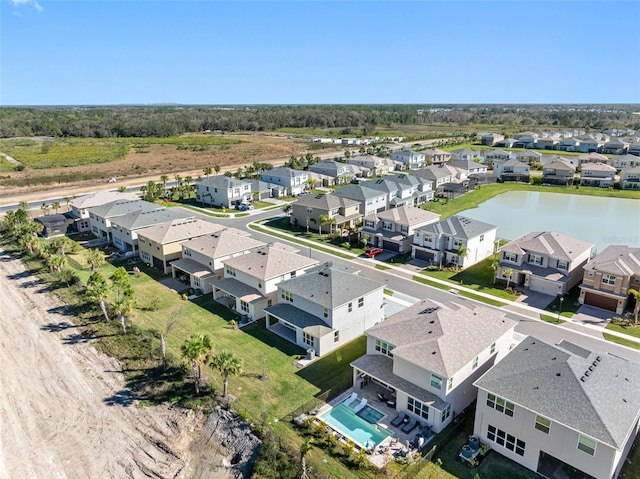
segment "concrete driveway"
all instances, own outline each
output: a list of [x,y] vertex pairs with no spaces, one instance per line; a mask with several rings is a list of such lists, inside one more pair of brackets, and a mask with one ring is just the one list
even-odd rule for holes
[[573,322],[579,322],[583,324],[587,324],[605,327],[616,314],[615,312],[599,308],[583,305],[577,311],[572,318]]

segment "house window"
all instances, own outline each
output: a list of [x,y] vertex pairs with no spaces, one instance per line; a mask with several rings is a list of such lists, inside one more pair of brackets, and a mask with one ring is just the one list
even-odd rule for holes
[[534,428],[539,430],[545,433],[545,434],[549,434],[551,424],[551,420],[548,419],[542,416],[537,415],[536,418],[535,424]]
[[309,334],[310,333],[303,332],[303,342],[309,346],[314,346],[314,337]]
[[231,276],[236,276],[236,270],[233,268],[229,266],[226,266],[225,269],[227,274]]
[[201,287],[201,283],[200,278],[196,277],[193,278],[194,282],[194,285],[197,287]]
[[329,309],[326,307],[324,307],[323,310],[323,314],[324,318],[328,318],[329,313]]
[[293,295],[291,292],[284,290],[282,290],[281,293],[281,297],[285,300],[291,302],[293,302]]
[[444,423],[449,417],[451,413],[451,406],[452,405],[448,404],[447,405],[442,412],[441,417],[441,423]]
[[495,342],[491,344],[490,350],[490,354],[496,353],[495,352],[496,348],[496,344]]
[[580,450],[592,456],[596,455],[595,454],[596,446],[596,441],[588,436],[580,435],[579,436],[577,447]]
[[402,225],[400,229],[401,233],[407,235],[408,235],[408,226],[404,225]]
[[394,346],[386,342],[380,340],[376,340],[375,343],[375,350],[390,357],[394,357],[391,351],[394,349]]
[[273,303],[274,302],[270,299],[268,299],[267,303],[267,307],[271,307]]
[[477,355],[473,360],[472,365],[472,370],[476,369],[478,365],[478,361],[479,359]]
[[543,261],[543,257],[537,255],[531,254],[530,253],[528,263],[536,265],[541,266]]
[[558,269],[565,270],[565,271],[568,270],[568,265],[569,265],[568,261],[562,260],[558,260]]
[[525,442],[520,440],[509,434],[491,425],[488,425],[487,438],[492,441],[505,448],[512,451],[521,456],[524,456]]
[[249,312],[249,304],[246,302],[242,300],[241,299],[240,306],[241,306],[241,310],[247,313]]
[[508,416],[513,417],[514,413],[514,404],[509,402],[504,399],[493,394],[489,393],[487,397],[487,406],[491,408]]
[[309,214],[313,213],[313,208],[309,207],[306,210],[307,213]]
[[613,285],[615,284],[616,277],[613,275],[607,274],[603,274],[602,279],[602,284]]
[[436,389],[440,390],[442,389],[442,385],[443,379],[440,377],[432,373],[431,375],[430,382],[431,386]]
[[261,289],[262,289],[262,282],[258,282],[258,288]]
[[373,229],[375,225],[375,222],[370,220],[365,220],[364,226],[368,228],[372,228]]
[[352,302],[348,303],[348,311],[349,313],[352,312]]
[[364,297],[362,297],[358,299],[358,308],[360,308],[364,306]]
[[455,378],[451,377],[449,379],[448,377],[447,390],[451,391],[449,390],[453,389],[454,379]]
[[510,252],[503,252],[503,259],[506,261],[517,262],[517,254]]
[[339,341],[339,330],[335,330],[337,331],[334,331],[334,343],[340,342]]
[[290,274],[290,278],[292,278],[296,277],[297,273],[296,271],[292,271]]
[[429,234],[425,234],[424,237],[424,241],[427,242],[431,242],[433,240],[433,236]]
[[480,243],[481,242],[484,241],[484,234],[481,234],[479,238]]
[[428,406],[409,396],[407,400],[407,409],[412,412],[418,415],[427,420],[428,420],[429,416],[429,410]]
[[383,229],[388,230],[393,230],[393,222],[383,221],[383,225],[382,223]]

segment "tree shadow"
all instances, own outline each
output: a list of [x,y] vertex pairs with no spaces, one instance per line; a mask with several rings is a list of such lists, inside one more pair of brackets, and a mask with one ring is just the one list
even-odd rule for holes
[[41,330],[47,331],[52,333],[56,333],[62,331],[72,328],[77,328],[78,326],[66,321],[62,321],[57,323],[49,323],[40,327]]
[[130,407],[138,399],[135,393],[134,393],[129,389],[125,389],[118,391],[111,396],[103,399],[104,403],[109,406],[117,406]]

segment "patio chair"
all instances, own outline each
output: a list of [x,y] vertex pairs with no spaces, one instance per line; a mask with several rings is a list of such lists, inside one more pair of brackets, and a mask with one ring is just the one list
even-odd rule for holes
[[377,396],[380,402],[387,402],[388,400],[388,398],[382,393],[378,393]]
[[352,392],[352,393],[344,402],[344,404],[348,406],[356,400],[357,396],[358,395],[354,392]]
[[406,425],[401,428],[401,431],[407,434],[411,433],[417,426],[418,424],[418,420],[414,418],[413,417]]
[[361,402],[354,408],[354,412],[357,413],[365,407],[366,407],[367,403],[367,399],[365,398],[363,398]]
[[406,413],[402,412],[403,413],[398,414],[391,422],[390,424],[395,427],[397,427],[403,424],[404,420],[406,417]]

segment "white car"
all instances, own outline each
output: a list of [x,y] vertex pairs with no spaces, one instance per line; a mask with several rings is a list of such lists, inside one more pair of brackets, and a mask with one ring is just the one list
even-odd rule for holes
[[115,183],[117,181],[115,177],[112,177],[108,179],[108,183]]

